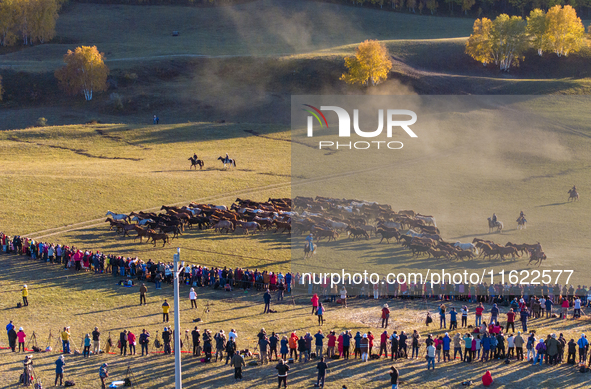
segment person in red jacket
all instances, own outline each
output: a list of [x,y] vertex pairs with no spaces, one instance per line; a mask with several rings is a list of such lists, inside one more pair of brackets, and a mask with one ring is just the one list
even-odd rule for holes
[[386,328],[388,327],[388,323],[389,317],[390,312],[388,304],[384,304],[382,310],[382,328]]
[[371,331],[368,331],[367,336],[367,337],[369,341],[369,351],[368,356],[371,356],[374,343],[373,342],[375,338]]
[[562,311],[562,317],[565,321],[567,318],[567,314],[569,306],[569,303],[567,298],[563,298],[561,305]]
[[335,354],[336,341],[337,339],[335,331],[331,331],[327,338],[328,338],[328,342],[327,345],[328,349],[327,352],[328,358],[332,358]]
[[512,308],[511,308],[507,314],[507,319],[506,332],[508,332],[510,326],[512,329],[514,333],[515,331],[514,322],[516,314],[515,313]]
[[380,350],[378,356],[381,357],[383,351],[386,358],[388,357],[387,347],[388,339],[389,339],[388,332],[386,329],[381,335],[380,338]]
[[136,338],[135,334],[133,334],[131,330],[128,333],[128,343],[129,347],[130,355],[135,355],[136,353]]
[[313,316],[316,312],[318,307],[319,299],[318,295],[316,293],[312,296],[311,300],[312,306],[312,314]]
[[483,304],[479,302],[479,306],[475,309],[475,326],[477,327],[481,325],[482,323],[482,314],[484,310]]

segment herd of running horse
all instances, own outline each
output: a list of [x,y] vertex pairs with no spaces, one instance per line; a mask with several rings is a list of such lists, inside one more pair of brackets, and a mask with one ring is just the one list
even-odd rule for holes
[[[372,236],[381,237],[379,243],[393,239],[412,252],[413,256],[425,255],[436,258],[453,259],[473,259],[480,256],[484,259],[507,258],[515,259],[524,255],[529,255],[529,264],[533,262],[539,266],[546,257],[539,242],[534,244],[514,244],[510,242],[502,246],[492,241],[476,238],[471,243],[447,242],[442,238],[434,217],[409,210],[394,211],[390,205],[351,199],[338,199],[318,196],[314,198],[297,196],[292,200],[288,198],[269,199],[265,202],[238,199],[230,206],[192,203],[182,207],[163,205],[159,214],[152,212],[133,212],[126,214],[107,213],[110,228],[127,237],[134,230],[137,234],[133,240],[146,238],[155,245],[157,241],[162,241],[164,246],[189,228],[196,226],[201,230],[212,229],[217,232],[246,234],[275,229],[274,233],[283,232],[298,234],[308,233],[317,242],[325,238],[330,242],[345,233],[349,240],[368,239]],[[309,246],[305,247],[305,256],[310,255]]]

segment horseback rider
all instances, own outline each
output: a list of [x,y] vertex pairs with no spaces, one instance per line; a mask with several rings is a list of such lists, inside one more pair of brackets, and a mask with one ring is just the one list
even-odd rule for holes
[[520,215],[518,219],[517,220],[518,223],[521,219],[524,222],[522,223],[526,223],[528,221],[525,219],[525,215],[523,211],[520,211]]
[[493,225],[496,225],[497,221],[497,218],[496,213],[493,213],[492,220]]
[[576,187],[574,184],[573,187],[571,190],[571,192],[576,193],[577,192]]
[[198,159],[198,155],[197,157],[196,153],[194,153],[193,158],[195,161]]
[[310,252],[312,252],[315,250],[313,242],[314,238],[312,233],[310,233],[306,238],[307,243],[306,244],[309,248]]
[[225,161],[229,161],[230,159],[228,152],[227,154],[226,152]]

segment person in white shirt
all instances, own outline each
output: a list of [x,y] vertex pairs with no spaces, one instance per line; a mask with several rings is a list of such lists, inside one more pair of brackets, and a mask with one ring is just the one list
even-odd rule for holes
[[237,334],[235,329],[231,329],[230,333],[228,335],[229,340],[233,340],[235,343],[237,339]]
[[340,298],[342,306],[346,308],[347,306],[347,301],[346,303],[347,295],[347,291],[345,287],[346,286],[343,286],[340,293]]
[[543,319],[545,310],[545,305],[546,299],[542,296],[539,301],[541,306],[541,316]]
[[435,357],[436,349],[434,345],[432,344],[430,344],[427,348],[427,355],[428,369],[429,371],[431,364],[434,370],[435,368]]
[[469,310],[468,310],[467,306],[463,306],[463,307],[461,310],[462,315],[461,318],[461,324],[462,328],[467,327],[467,322],[468,314]]
[[191,287],[189,295],[191,302],[191,309],[196,308],[197,308],[197,304],[196,303],[197,296],[195,291],[193,287],[192,289]]
[[577,318],[581,316],[581,299],[575,296],[576,298],[574,302],[574,309],[573,318]]
[[507,338],[508,348],[507,359],[514,357],[515,344],[514,341],[515,339],[513,334],[512,334]]

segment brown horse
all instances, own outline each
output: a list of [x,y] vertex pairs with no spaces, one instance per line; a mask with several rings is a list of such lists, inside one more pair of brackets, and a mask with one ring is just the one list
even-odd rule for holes
[[580,200],[579,199],[579,195],[577,191],[573,188],[567,192],[569,195],[568,201],[570,202],[571,200],[574,201]]
[[190,169],[194,167],[196,171],[197,166],[199,166],[201,171],[205,163],[203,161],[199,159],[194,159],[196,158],[192,157],[188,159],[191,163]]
[[144,229],[136,225],[134,225],[136,230],[138,234],[135,238],[134,236],[134,242],[139,236],[140,242],[141,244],[142,242],[142,238],[145,237],[146,237],[148,241],[150,238],[149,233],[150,235],[151,230],[147,229],[149,228]]
[[152,231],[148,233],[149,237],[149,239],[152,239],[155,248],[157,240],[162,240],[163,242],[163,246],[164,248],[167,243],[170,244],[168,235],[163,233],[159,234]]

